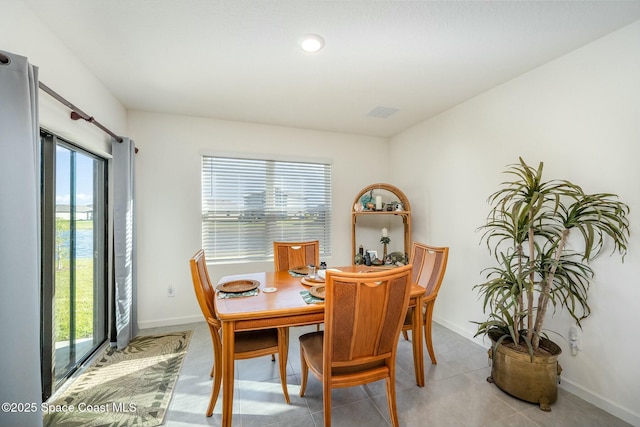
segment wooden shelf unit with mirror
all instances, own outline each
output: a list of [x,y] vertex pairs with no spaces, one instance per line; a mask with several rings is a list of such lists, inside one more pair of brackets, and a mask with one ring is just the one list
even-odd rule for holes
[[[412,241],[411,240],[411,209],[409,201],[404,193],[398,188],[390,184],[384,183],[375,183],[364,188],[358,193],[351,208],[352,212],[352,263],[355,263],[355,256],[359,250],[359,246],[356,237],[358,219],[380,218],[381,228],[387,224],[391,218],[399,217],[402,219],[403,231],[403,249],[406,256],[410,255]],[[401,204],[400,209],[395,205],[391,205],[390,210],[387,210],[392,201]],[[380,202],[381,199],[383,205],[376,206],[376,201]],[[369,204],[368,208],[365,206]]]

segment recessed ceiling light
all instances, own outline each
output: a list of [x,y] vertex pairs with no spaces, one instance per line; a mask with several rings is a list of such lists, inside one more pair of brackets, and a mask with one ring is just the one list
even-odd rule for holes
[[321,36],[314,34],[306,34],[300,39],[299,44],[302,50],[309,53],[313,53],[317,52],[323,48],[324,44],[324,40]]

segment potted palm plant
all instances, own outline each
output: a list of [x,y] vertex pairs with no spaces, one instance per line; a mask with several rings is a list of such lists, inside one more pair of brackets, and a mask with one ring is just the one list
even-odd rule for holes
[[629,234],[629,207],[618,200],[617,195],[608,193],[586,194],[579,185],[566,180],[542,181],[543,162],[537,168],[529,167],[521,157],[519,163],[509,166],[506,171],[513,179],[502,183],[500,188],[487,199],[491,207],[486,223],[479,229],[483,231],[482,239],[496,259],[497,264],[484,270],[486,282],[474,286],[482,299],[484,312],[489,316],[484,322],[475,322],[478,326],[476,336],[485,334],[491,338],[492,373],[488,379],[504,391],[526,401],[538,403],[541,409],[549,411],[551,405],[557,398],[557,384],[561,369],[556,360],[562,349],[548,338],[544,325],[549,309],[566,309],[578,326],[590,313],[588,298],[589,285],[594,273],[588,263],[606,248],[612,247],[612,253],[626,254]]

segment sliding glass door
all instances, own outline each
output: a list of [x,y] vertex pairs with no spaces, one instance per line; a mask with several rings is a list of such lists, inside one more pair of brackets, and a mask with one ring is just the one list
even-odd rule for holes
[[106,277],[106,161],[46,132],[42,132],[42,259],[42,341],[43,399],[47,399],[64,380],[106,340]]

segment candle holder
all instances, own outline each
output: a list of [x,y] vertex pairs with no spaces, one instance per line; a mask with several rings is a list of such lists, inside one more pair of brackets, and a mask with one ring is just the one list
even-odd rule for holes
[[390,241],[390,238],[387,236],[382,236],[380,240],[380,241],[383,245],[383,260],[386,260],[387,254],[387,246]]

